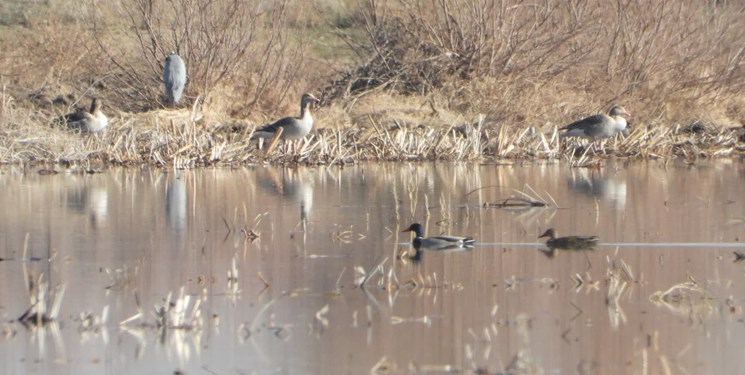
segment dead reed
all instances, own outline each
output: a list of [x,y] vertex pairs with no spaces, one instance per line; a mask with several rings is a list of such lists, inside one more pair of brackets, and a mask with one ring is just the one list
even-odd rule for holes
[[343,164],[370,161],[495,161],[505,159],[539,160],[544,159],[564,159],[578,166],[594,163],[607,156],[641,159],[679,157],[688,159],[739,156],[745,151],[738,129],[716,129],[694,132],[684,126],[666,128],[636,129],[628,136],[607,140],[606,154],[581,153],[583,141],[569,139],[561,140],[555,126],[548,129],[507,127],[478,121],[445,127],[410,126],[401,123],[385,126],[369,117],[367,125],[314,130],[292,153],[283,146],[268,154],[258,148],[257,142],[249,139],[252,126],[210,126],[192,120],[193,116],[176,116],[166,113],[156,117],[127,116],[115,121],[104,134],[86,136],[28,121],[23,123],[7,123],[0,128],[0,164],[18,163],[75,165],[87,170],[99,169],[107,165],[151,165],[163,167],[190,168],[204,166],[226,166],[249,163],[294,164]]

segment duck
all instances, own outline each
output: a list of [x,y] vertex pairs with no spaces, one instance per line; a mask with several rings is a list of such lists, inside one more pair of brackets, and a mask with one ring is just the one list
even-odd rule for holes
[[300,117],[288,117],[282,118],[270,124],[267,124],[261,127],[254,132],[255,137],[272,139],[281,128],[280,140],[296,140],[305,137],[310,131],[313,125],[313,118],[310,109],[310,104],[320,102],[320,100],[310,93],[306,93],[301,96],[300,107]]
[[172,51],[166,58],[164,65],[163,79],[165,87],[165,95],[170,103],[175,104],[181,100],[186,81],[186,69],[184,61],[179,55]]
[[412,223],[407,229],[401,232],[415,232],[415,237],[412,242],[413,246],[417,251],[421,249],[440,250],[462,249],[472,247],[475,243],[475,239],[470,237],[448,236],[437,236],[424,238],[424,229],[422,225],[418,223]]
[[571,250],[590,250],[597,246],[599,238],[596,236],[575,236],[557,237],[556,232],[553,228],[549,228],[541,235],[537,238],[549,237],[545,245],[552,250],[556,249]]
[[620,132],[627,136],[629,133],[627,127],[627,120],[622,116],[631,116],[630,112],[620,105],[613,105],[607,114],[601,113],[596,114],[571,123],[560,128],[559,131],[565,131],[562,136],[577,137],[590,139],[594,142],[601,139],[611,137]]
[[69,128],[77,130],[81,132],[96,133],[101,131],[108,127],[109,120],[101,110],[102,102],[99,98],[94,98],[91,103],[90,110],[79,109],[75,112],[67,114],[60,119],[60,122],[64,122]]

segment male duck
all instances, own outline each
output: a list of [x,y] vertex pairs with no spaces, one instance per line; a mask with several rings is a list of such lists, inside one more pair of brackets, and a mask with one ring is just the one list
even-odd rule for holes
[[424,230],[422,225],[418,223],[415,223],[402,232],[414,232],[416,235],[412,242],[415,249],[445,250],[471,247],[476,241],[470,237],[446,236],[437,236],[424,238]]

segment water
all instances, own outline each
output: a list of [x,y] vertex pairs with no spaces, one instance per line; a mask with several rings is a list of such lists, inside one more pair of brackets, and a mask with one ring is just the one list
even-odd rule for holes
[[[177,171],[117,169],[94,175],[59,174],[50,176],[9,168],[1,172],[0,259],[1,373],[220,373],[475,373],[739,373],[742,365],[745,263],[734,262],[745,228],[744,165],[733,161],[711,161],[698,164],[608,162],[602,169],[572,169],[559,164],[491,165],[392,164],[286,169],[271,167]],[[448,233],[474,236],[481,243],[468,251],[425,252],[419,263],[399,255],[409,249],[410,234],[400,232],[415,220],[425,225],[428,234]],[[52,295],[64,288],[56,324],[26,328],[16,321],[31,304],[26,280],[49,282]],[[546,257],[537,236],[552,226],[562,235],[599,235],[602,244],[593,252],[560,252],[553,258]],[[168,321],[166,330],[157,328],[156,307],[162,307],[169,295],[173,306],[181,295],[190,297],[181,321]],[[550,203],[548,208],[509,210],[482,207],[511,196],[529,196]]]

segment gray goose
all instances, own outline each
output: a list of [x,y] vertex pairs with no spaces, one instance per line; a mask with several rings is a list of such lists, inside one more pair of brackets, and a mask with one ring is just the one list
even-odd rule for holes
[[108,119],[100,109],[102,104],[101,100],[94,98],[91,104],[90,110],[80,109],[75,112],[63,116],[61,120],[70,128],[83,132],[93,133],[100,132],[108,126]]
[[608,114],[599,113],[579,120],[560,128],[559,130],[565,130],[562,136],[570,136],[586,138],[590,139],[594,142],[601,139],[611,137],[622,131],[623,135],[628,135],[627,124],[627,120],[622,116],[630,116],[630,113],[621,106],[613,105]]
[[301,109],[299,117],[286,117],[278,120],[270,124],[265,125],[255,131],[254,136],[261,138],[273,138],[281,128],[283,130],[279,139],[286,140],[293,140],[300,139],[309,133],[313,125],[313,118],[309,107],[311,103],[318,103],[319,99],[309,93],[302,94],[300,105]]

